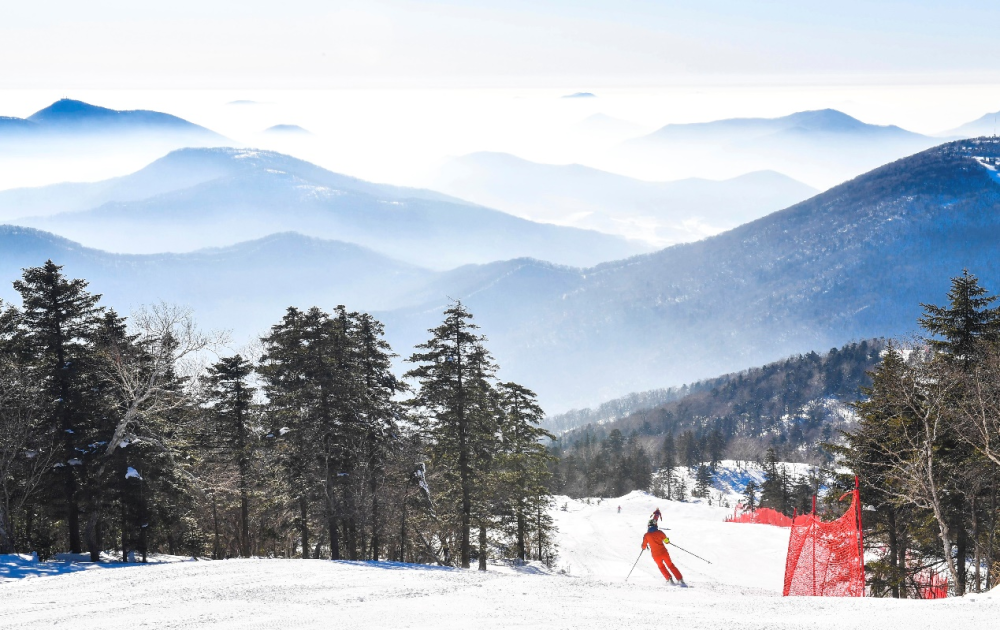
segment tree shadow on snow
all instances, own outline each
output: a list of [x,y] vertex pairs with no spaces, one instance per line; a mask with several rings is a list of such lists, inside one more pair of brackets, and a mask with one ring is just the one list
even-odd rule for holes
[[406,563],[395,561],[359,561],[338,560],[330,562],[354,566],[361,566],[378,569],[389,570],[437,571],[455,571],[460,570],[454,567],[435,565],[410,563]]
[[0,555],[0,582],[17,580],[26,578],[49,577],[89,570],[142,566],[136,563],[106,562],[95,563],[70,560],[53,560],[40,562],[28,556],[14,555]]

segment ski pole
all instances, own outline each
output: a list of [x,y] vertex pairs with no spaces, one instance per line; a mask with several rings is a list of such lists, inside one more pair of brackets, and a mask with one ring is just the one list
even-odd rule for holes
[[709,564],[713,564],[711,562],[683,548],[678,546],[672,542],[667,544],[669,544],[686,553],[704,561]]
[[628,575],[626,578],[625,583],[628,580],[631,574],[638,562],[645,550],[645,548],[642,548],[638,557],[636,561],[633,565],[632,570],[631,568]]

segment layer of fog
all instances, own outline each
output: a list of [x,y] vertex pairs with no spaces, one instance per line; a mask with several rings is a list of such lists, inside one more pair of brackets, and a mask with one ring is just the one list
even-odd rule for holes
[[[64,96],[118,109],[152,109],[177,115],[231,138],[234,143],[283,151],[335,171],[374,181],[419,187],[432,183],[435,170],[451,158],[479,151],[505,152],[548,165],[578,163],[645,180],[664,181],[693,177],[725,179],[768,167],[743,161],[709,163],[680,159],[662,164],[624,157],[612,149],[624,140],[672,123],[700,122],[733,117],[776,117],[803,110],[834,108],[873,124],[894,124],[915,132],[933,134],[953,129],[998,108],[1000,85],[913,86],[901,85],[865,86],[702,86],[649,89],[592,89],[598,98],[563,99],[568,90],[283,90],[208,91],[204,90],[81,90],[65,94],[50,90],[7,90],[0,101],[0,115],[25,117]],[[0,189],[72,181],[94,181],[134,171],[164,154],[160,146],[132,146],[128,151],[22,155],[0,154]],[[264,134],[273,125],[299,125],[311,134]],[[603,124],[581,123],[597,113],[614,120]],[[807,184],[823,189],[836,182],[800,178]]]

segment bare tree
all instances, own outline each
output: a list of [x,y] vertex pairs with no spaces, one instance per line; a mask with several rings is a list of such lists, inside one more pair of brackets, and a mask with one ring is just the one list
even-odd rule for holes
[[114,386],[120,414],[113,436],[104,453],[110,457],[127,437],[141,437],[167,450],[159,440],[155,425],[150,422],[168,412],[187,405],[190,401],[189,394],[203,368],[204,353],[220,347],[226,341],[221,334],[205,334],[197,328],[190,309],[164,303],[138,310],[130,316],[129,324],[131,335],[129,339],[107,344],[102,349],[106,377]]
[[[160,302],[131,313],[128,335],[106,339],[99,349],[104,378],[111,385],[117,413],[117,422],[112,436],[101,455],[98,476],[102,475],[117,449],[139,439],[168,454],[171,449],[164,441],[161,423],[166,414],[191,404],[192,396],[207,353],[224,344],[225,338],[220,334],[205,334],[197,328],[190,309]],[[86,530],[86,540],[93,561],[98,559],[97,527],[100,510],[90,508]]]
[[903,364],[901,355],[895,354],[895,370],[879,380],[884,398],[893,409],[887,416],[887,430],[891,437],[884,440],[878,453],[880,461],[870,463],[886,467],[886,490],[901,504],[909,504],[932,512],[938,527],[943,556],[954,584],[959,584],[959,572],[953,555],[954,539],[946,508],[948,481],[951,477],[948,462],[939,453],[952,428],[953,416],[951,409],[958,387],[953,368],[937,358],[930,357],[920,350],[913,350],[907,363]]
[[1000,345],[990,344],[983,351],[979,358],[970,368],[955,375],[961,386],[960,393],[956,396],[957,424],[959,436],[996,465],[1000,467]]

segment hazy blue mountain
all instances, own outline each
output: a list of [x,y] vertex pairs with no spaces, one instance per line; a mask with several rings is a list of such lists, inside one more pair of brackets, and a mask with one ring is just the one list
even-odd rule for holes
[[[524,258],[430,273],[351,246],[284,235],[214,251],[150,256],[117,256],[82,248],[45,234],[40,247],[38,232],[7,228],[16,238],[0,239],[0,272],[11,280],[20,267],[50,257],[67,265],[67,273],[92,279],[95,288],[121,304],[161,297],[194,305],[212,323],[229,318],[233,327],[248,335],[270,322],[288,305],[347,303],[352,308],[374,309],[386,323],[390,342],[403,356],[427,337],[427,329],[436,324],[450,297],[467,302],[502,367],[501,376],[535,388],[551,413],[604,401],[631,392],[673,386],[856,340],[913,331],[922,303],[943,303],[952,277],[968,267],[989,289],[1000,292],[1000,173],[1000,145],[984,139],[949,143],[882,167],[796,205],[703,241],[670,247],[654,253],[585,268],[570,267]],[[272,187],[265,181],[245,194],[267,199]],[[237,174],[220,179],[241,190],[250,185]],[[160,197],[198,193],[216,180]],[[218,199],[209,195],[209,207],[233,197],[222,185]],[[124,204],[136,213],[145,206]]]
[[[144,110],[114,110],[64,98],[26,118],[0,118],[0,188],[8,189],[29,184],[65,181],[98,179],[110,173],[120,173],[147,163],[173,150],[185,147],[233,146],[234,142],[210,130],[172,115]],[[0,221],[21,213],[9,214],[0,207]],[[65,191],[65,197],[73,198],[71,187]],[[84,196],[73,207],[79,208]]]
[[[376,184],[333,173],[303,161],[273,152],[236,149],[186,149],[172,154],[127,177],[91,185],[18,191],[0,195],[0,211],[10,218],[21,207],[42,208],[34,217],[16,219],[16,223],[50,231],[99,249],[121,252],[189,251],[206,247],[217,247],[288,231],[359,244],[396,259],[439,269],[525,256],[542,257],[564,264],[586,265],[648,251],[642,244],[587,230],[536,223],[429,191]],[[87,210],[79,210],[82,197],[102,204]],[[67,212],[56,213],[58,197],[66,199]]]
[[278,124],[265,129],[263,133],[281,135],[313,135],[309,131],[299,125],[289,124]]
[[948,137],[972,138],[986,136],[995,136],[1000,130],[1000,112],[988,113],[977,119],[961,126],[943,133],[940,135]]
[[[503,268],[467,290],[460,283],[442,292],[465,300],[491,338],[491,345],[511,378],[536,385],[553,410],[599,402],[627,392],[670,386],[763,363],[799,352],[835,346],[851,340],[898,334],[914,329],[921,302],[942,303],[951,278],[967,266],[991,289],[1000,292],[1000,175],[973,158],[1000,158],[1000,144],[965,142],[947,144],[884,166],[789,208],[703,241],[670,247],[659,252],[581,270],[525,261],[513,269]],[[441,303],[387,313],[402,341],[420,340]]]
[[735,167],[777,171],[820,188],[825,188],[856,176],[880,165],[938,144],[940,140],[908,131],[892,125],[884,126],[867,124],[835,109],[800,112],[777,118],[739,118],[700,123],[667,125],[652,133],[626,142],[621,148],[622,154],[630,154],[632,158],[662,165],[669,172],[675,168],[730,171]]
[[690,241],[731,228],[811,197],[817,190],[778,173],[765,171],[750,173],[725,181],[691,179],[668,182],[646,182],[576,164],[554,165],[534,163],[509,154],[484,152],[467,155],[448,162],[437,173],[435,187],[450,194],[530,219],[547,221],[636,238],[642,238],[661,245]]
[[701,381],[692,385],[684,385],[677,387],[665,388],[633,393],[613,399],[591,408],[575,409],[546,417],[541,426],[557,436],[566,432],[589,425],[595,426],[612,424],[617,420],[642,411],[647,411],[669,402],[681,399],[703,388],[708,381]]
[[172,115],[148,110],[114,110],[71,99],[62,99],[24,119],[12,118],[0,118],[0,141],[11,139],[20,140],[26,137],[51,141],[53,136],[97,136],[109,139],[116,137],[134,135],[162,135],[166,134],[185,139],[217,142],[226,140],[215,132]]
[[181,131],[187,133],[200,134],[220,139],[219,135],[207,129],[170,114],[146,110],[116,110],[93,105],[80,101],[69,99],[62,99],[26,118],[46,131],[81,133],[103,133],[109,131],[158,130]]
[[0,139],[7,138],[15,138],[20,139],[30,135],[38,131],[39,126],[35,123],[21,118],[0,116]]
[[921,139],[921,135],[893,126],[882,126],[867,124],[848,115],[833,109],[800,112],[777,118],[737,118],[702,123],[670,124],[634,142],[717,141],[729,143],[767,138],[796,137],[819,135],[853,136],[862,138]]
[[310,163],[274,152],[224,148],[193,148],[174,151],[132,174],[95,183],[67,183],[34,188],[24,188],[0,191],[0,219],[7,220],[29,216],[36,217],[92,209],[107,203],[140,201],[168,193],[184,190],[203,183],[228,177],[252,175],[258,172],[273,173],[279,171],[332,188],[349,190],[395,200],[410,198],[447,201],[458,201],[441,193],[372,183],[327,171]]
[[87,248],[63,238],[29,228],[0,225],[0,299],[20,303],[11,285],[24,267],[39,265],[50,259],[63,266],[66,275],[88,279],[92,291],[105,295],[105,302],[125,313],[137,306],[163,300],[193,307],[202,326],[234,330],[234,339],[239,345],[276,323],[287,306],[321,306],[329,308],[342,303],[354,308],[379,309],[397,304],[402,293],[422,284],[435,274],[430,271],[395,261],[359,246],[333,241],[325,241],[296,234],[279,234],[229,247],[182,254],[120,255]]

